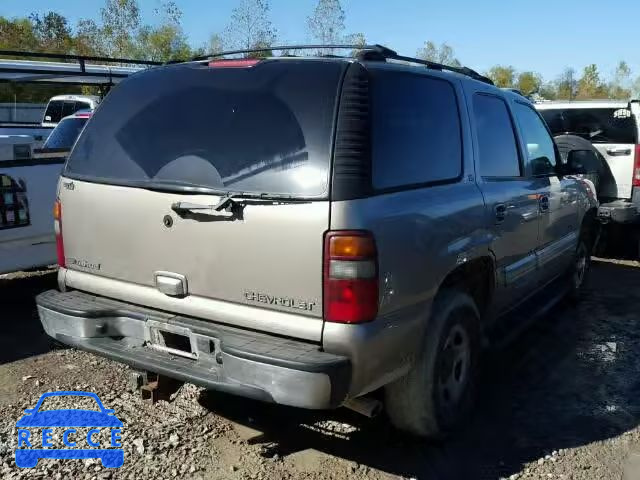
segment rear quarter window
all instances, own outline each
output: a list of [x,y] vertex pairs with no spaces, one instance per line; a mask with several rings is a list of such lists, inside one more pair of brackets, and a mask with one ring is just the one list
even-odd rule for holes
[[461,130],[458,106],[454,87],[447,81],[423,75],[380,70],[372,73],[372,179],[374,189],[381,190],[454,180],[460,176],[462,171],[462,153]]

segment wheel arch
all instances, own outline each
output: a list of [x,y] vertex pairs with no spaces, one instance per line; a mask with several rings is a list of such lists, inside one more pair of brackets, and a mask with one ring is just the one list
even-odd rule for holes
[[482,320],[488,311],[495,291],[496,283],[496,271],[494,257],[488,253],[487,254],[476,257],[457,265],[444,277],[439,286],[434,299],[434,302],[438,300],[438,296],[443,292],[452,289],[458,289],[466,293],[472,298],[475,303]]

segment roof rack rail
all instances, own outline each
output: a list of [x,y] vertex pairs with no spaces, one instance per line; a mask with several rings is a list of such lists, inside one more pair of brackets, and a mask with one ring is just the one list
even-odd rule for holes
[[467,67],[458,67],[446,65],[431,61],[417,58],[400,55],[396,52],[386,47],[379,45],[368,46],[363,47],[358,55],[358,60],[383,60],[390,59],[423,65],[431,69],[442,71],[446,70],[464,75],[487,84],[494,85],[493,81],[489,78],[480,74],[472,69]]
[[96,56],[90,56],[44,52],[19,51],[9,50],[0,50],[0,56],[22,57],[29,58],[35,58],[61,60],[74,60],[82,65],[86,62],[118,63],[123,64],[141,65],[158,66],[163,64],[163,62],[159,62],[147,60],[140,60],[119,58]]
[[244,49],[227,51],[197,56],[191,59],[194,61],[198,61],[230,55],[234,55],[246,53],[256,53],[276,51],[297,50],[327,49],[331,50],[335,49],[352,50],[356,50],[373,49],[380,46],[376,45],[364,45],[342,44],[332,44],[326,45],[310,44],[306,45],[275,46],[260,48]]
[[390,48],[377,44],[368,45],[336,44],[322,45],[313,44],[307,45],[276,46],[259,48],[234,50],[210,54],[203,55],[192,58],[192,61],[200,61],[230,55],[290,50],[327,49],[331,50],[340,49],[359,50],[357,57],[360,60],[377,60],[381,61],[391,59],[424,65],[428,68],[441,71],[445,70],[461,74],[491,85],[495,85],[492,80],[467,67],[458,67],[450,66],[422,59],[400,55]]

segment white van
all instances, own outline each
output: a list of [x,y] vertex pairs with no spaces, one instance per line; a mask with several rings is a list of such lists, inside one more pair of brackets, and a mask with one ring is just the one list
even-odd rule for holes
[[43,117],[42,127],[54,127],[59,123],[61,119],[71,115],[80,110],[88,110],[92,111],[97,107],[100,102],[100,97],[96,96],[82,95],[59,95],[51,98],[49,101]]

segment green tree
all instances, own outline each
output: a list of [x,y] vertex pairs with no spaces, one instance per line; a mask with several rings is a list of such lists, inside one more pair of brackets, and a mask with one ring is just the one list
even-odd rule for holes
[[613,78],[609,85],[608,89],[609,97],[615,99],[629,99],[632,95],[631,74],[631,70],[627,63],[623,61],[620,61],[617,66],[613,76]]
[[206,53],[214,54],[223,52],[225,47],[224,46],[224,42],[222,36],[217,33],[213,33],[210,37],[207,48],[206,49]]
[[82,19],[78,21],[76,28],[76,32],[73,43],[73,52],[79,55],[94,56],[100,56],[107,55],[107,50],[101,28],[98,25],[93,19]]
[[496,65],[489,70],[486,75],[493,81],[495,85],[501,88],[514,88],[515,82],[515,76],[516,74],[514,66],[506,66]]
[[277,37],[277,32],[269,17],[270,8],[268,0],[240,0],[239,4],[232,12],[230,21],[225,30],[225,34],[224,43],[232,49],[243,49],[262,48],[273,45]]
[[146,25],[140,28],[136,36],[134,55],[139,58],[156,61],[165,62],[172,60],[187,60],[192,57],[192,52],[185,35],[180,27],[172,24],[165,24],[157,27],[153,27]]
[[[311,37],[321,45],[337,44],[341,42],[343,38],[345,26],[345,13],[339,0],[319,0],[312,14],[307,19],[307,26]],[[333,53],[333,49],[323,49],[323,53]]]
[[520,91],[525,95],[530,95],[539,91],[542,85],[542,77],[538,73],[530,71],[526,71],[518,73],[516,84],[516,88]]
[[640,98],[640,75],[633,83],[631,89],[632,97],[636,99]]
[[37,39],[39,49],[47,52],[68,53],[72,48],[73,42],[71,29],[66,18],[55,12],[49,12],[41,16],[37,14],[33,14],[29,17],[32,27]]
[[578,82],[578,86],[576,98],[581,99],[592,99],[607,98],[608,95],[606,87],[602,81],[601,81],[597,66],[594,64],[590,64],[584,68],[582,76]]
[[39,49],[39,42],[32,23],[29,19],[25,18],[10,19],[0,16],[0,48],[6,50],[14,50],[33,51]]
[[557,93],[556,84],[553,82],[546,82],[542,83],[538,91],[538,94],[541,99],[548,100],[553,100],[557,99]]
[[438,45],[431,41],[426,41],[423,46],[416,52],[416,57],[425,60],[455,67],[461,66],[460,62],[455,55],[454,49],[446,43]]
[[126,57],[131,55],[135,49],[134,40],[134,35],[141,24],[139,6],[137,0],[106,0],[106,4],[100,11],[102,26],[99,32],[103,37],[108,55],[116,57]]
[[155,14],[160,17],[160,23],[156,26],[144,25],[139,28],[136,34],[135,41],[135,56],[139,58],[144,58],[149,60],[165,62],[173,60],[186,60],[192,57],[193,53],[180,24],[182,13],[173,1],[161,2],[160,7],[154,10]]
[[350,54],[353,58],[357,55],[361,48],[365,46],[367,42],[364,33],[355,33],[345,36],[345,43],[350,45],[354,45],[358,47],[351,51]]
[[566,100],[574,100],[577,94],[578,84],[576,77],[576,73],[573,68],[567,67],[561,74],[555,82],[556,86],[555,90],[557,99]]

